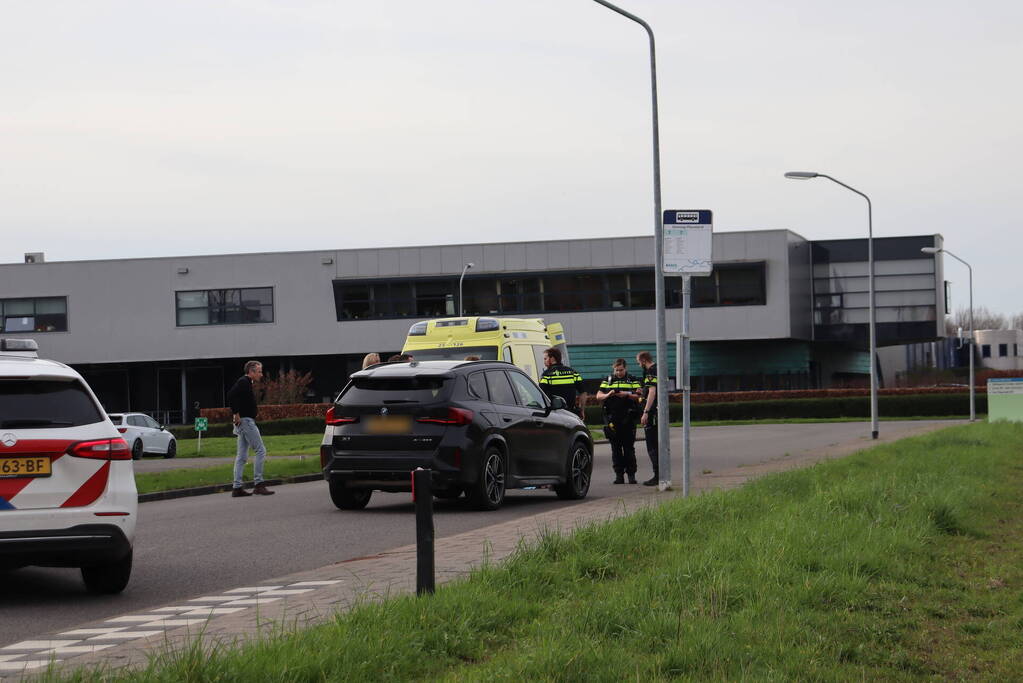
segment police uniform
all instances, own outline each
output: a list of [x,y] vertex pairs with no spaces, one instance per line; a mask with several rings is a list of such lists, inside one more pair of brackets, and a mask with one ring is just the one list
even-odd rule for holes
[[[657,365],[653,364],[648,368],[644,368],[642,383],[642,392],[645,400],[641,404],[647,415],[647,423],[644,427],[644,433],[646,449],[651,462],[653,473],[652,482],[656,483],[659,477],[658,435],[657,422]],[[648,405],[645,399],[648,392],[650,387],[654,387],[654,394]]]
[[581,386],[582,378],[575,370],[570,367],[557,363],[545,369],[539,379],[539,385],[548,397],[559,396],[564,399],[568,410],[575,411],[578,396]]
[[[604,430],[612,448],[612,462],[616,477],[616,483],[622,483],[624,474],[628,474],[630,483],[634,483],[637,466],[634,447],[638,406],[637,401],[618,395],[610,395],[603,401],[603,410],[605,426]],[[620,378],[612,374],[601,383],[600,391],[605,393],[614,390],[623,393],[636,393],[640,388],[642,383],[629,373]]]

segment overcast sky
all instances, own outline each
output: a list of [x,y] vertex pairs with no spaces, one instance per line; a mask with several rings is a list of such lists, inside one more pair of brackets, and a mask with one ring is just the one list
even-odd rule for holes
[[[373,3],[336,0],[64,0],[7,0],[0,5],[0,262],[21,262],[23,252],[44,251],[50,260],[344,248],[651,234],[653,227],[648,50],[642,28],[590,0],[393,0]],[[814,170],[832,175],[872,197],[875,236],[942,233],[947,247],[974,265],[976,302],[1006,313],[1021,311],[1023,108],[1023,3],[1018,0],[862,0],[853,4],[802,0],[621,0],[620,5],[648,20],[657,35],[664,208],[712,208],[717,231],[788,228],[811,240],[866,236],[864,200],[826,180],[785,181],[786,170]],[[953,282],[953,308],[967,304],[966,269],[948,258],[945,275]]]

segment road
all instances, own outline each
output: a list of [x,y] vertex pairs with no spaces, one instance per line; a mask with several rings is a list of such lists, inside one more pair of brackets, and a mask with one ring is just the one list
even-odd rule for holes
[[[140,504],[133,577],[123,595],[98,597],[85,593],[78,570],[30,568],[0,573],[0,646],[115,616],[241,586],[257,584],[279,576],[373,554],[416,542],[410,495],[375,493],[366,511],[340,512],[330,502],[324,481],[277,487],[277,496],[234,499],[227,493]],[[839,446],[870,445],[869,423],[831,423],[694,428],[692,476],[783,458],[787,455]],[[510,491],[503,508],[495,512],[468,511],[461,501],[436,501],[435,523],[438,538],[578,503],[559,501],[550,491]],[[610,447],[598,444],[590,498],[615,496],[623,487],[611,485]],[[887,440],[927,427],[953,423],[933,422],[887,422],[882,425],[882,437]],[[672,447],[674,480],[677,487],[681,473],[679,431],[674,429]],[[650,466],[642,443],[637,443],[640,481],[650,476]]]

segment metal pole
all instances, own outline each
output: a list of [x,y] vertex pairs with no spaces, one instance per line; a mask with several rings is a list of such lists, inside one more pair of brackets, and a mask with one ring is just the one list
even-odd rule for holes
[[466,271],[474,266],[474,263],[468,263],[464,264],[459,281],[458,300],[458,316],[462,318],[464,309],[463,300],[463,282]]
[[683,276],[683,306],[682,329],[683,354],[682,375],[683,403],[683,421],[682,444],[683,451],[682,466],[682,476],[683,496],[688,497],[690,489],[690,426],[691,422],[690,405],[691,388],[690,383],[690,316],[691,276],[687,274]]
[[943,248],[935,250],[938,252],[944,252],[964,265],[968,268],[969,280],[970,329],[968,342],[969,348],[969,372],[970,394],[970,421],[974,422],[976,418],[975,407],[975,387],[974,364],[974,328],[973,305],[972,268],[969,263],[948,250]]
[[421,468],[417,468],[412,474],[413,497],[416,519],[417,561],[417,595],[434,592],[434,534],[432,480],[432,471]]
[[[667,357],[662,227],[658,113],[655,48],[654,34],[649,24],[637,16],[628,12],[605,0],[593,0],[601,5],[641,25],[647,33],[649,42],[651,83],[654,203],[655,273],[656,341],[656,361],[659,373],[664,376],[668,367]],[[657,413],[659,489],[663,491],[671,487],[667,382],[659,381],[657,387]]]

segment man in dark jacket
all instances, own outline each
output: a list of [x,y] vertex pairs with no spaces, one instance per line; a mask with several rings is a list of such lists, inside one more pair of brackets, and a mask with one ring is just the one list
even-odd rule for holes
[[244,490],[242,483],[243,474],[250,447],[255,455],[253,466],[254,472],[254,493],[260,495],[273,495],[275,492],[268,489],[263,479],[263,468],[266,451],[258,428],[255,422],[258,412],[257,404],[252,382],[262,379],[262,364],[254,359],[245,363],[243,376],[239,378],[228,392],[226,398],[232,412],[232,417],[238,439],[236,459],[234,468],[233,497],[243,497],[253,495]]
[[545,369],[539,379],[539,386],[549,397],[560,396],[565,400],[567,409],[577,413],[577,401],[582,379],[580,375],[572,368],[562,364],[562,354],[559,348],[552,347],[543,351],[543,359]]
[[637,466],[635,454],[636,419],[640,397],[639,393],[641,386],[640,381],[628,373],[625,359],[617,358],[613,365],[613,374],[603,381],[595,397],[603,406],[605,435],[608,439],[612,449],[612,464],[616,477],[612,484],[624,484],[627,475],[629,484],[637,484],[636,473]]
[[642,483],[646,486],[656,486],[659,482],[659,464],[657,410],[657,367],[650,352],[642,351],[637,354],[636,360],[643,369],[642,388],[643,397],[641,403],[643,410],[641,417],[641,421],[644,431],[646,449],[652,466],[653,476]]

